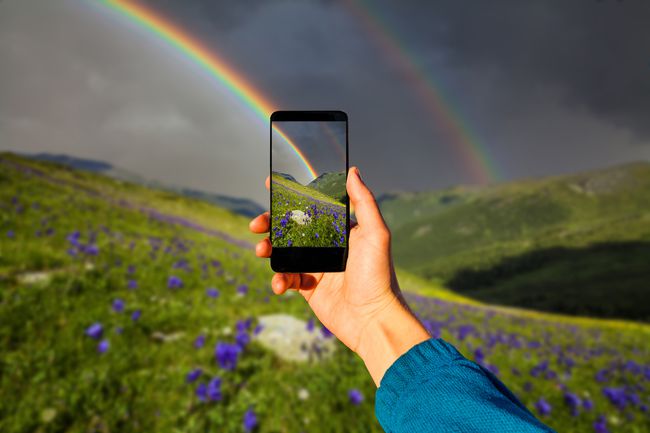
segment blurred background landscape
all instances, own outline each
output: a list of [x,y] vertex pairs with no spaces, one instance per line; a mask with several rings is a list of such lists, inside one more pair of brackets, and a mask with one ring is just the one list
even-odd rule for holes
[[0,1],[0,393],[0,432],[168,431],[345,432],[382,431],[374,416],[374,385],[360,360],[319,324],[300,295],[273,296],[268,262],[254,257],[253,244],[260,239],[247,231],[250,218],[268,209],[268,114],[275,109],[342,109],[350,116],[350,158],[374,192],[393,235],[393,251],[402,291],[431,334],[452,342],[466,356],[492,370],[542,420],[561,432],[650,432],[650,129],[649,5],[634,1],[522,2],[326,1],[228,2],[4,1]]

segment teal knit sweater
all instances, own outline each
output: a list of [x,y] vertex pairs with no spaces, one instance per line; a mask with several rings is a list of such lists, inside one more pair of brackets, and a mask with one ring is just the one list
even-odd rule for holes
[[441,339],[432,338],[416,345],[396,360],[386,372],[376,393],[376,416],[386,433],[418,432],[456,432],[460,433],[493,432],[505,433],[510,432],[525,433],[554,432],[550,428],[541,423],[490,371],[464,357],[452,345]]

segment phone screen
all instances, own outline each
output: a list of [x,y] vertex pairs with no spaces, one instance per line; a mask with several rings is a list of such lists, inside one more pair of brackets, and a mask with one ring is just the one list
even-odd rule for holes
[[347,248],[348,234],[348,214],[347,209],[348,199],[346,187],[347,169],[347,121],[335,120],[271,121],[271,226],[270,239],[273,248],[317,247],[324,248]]

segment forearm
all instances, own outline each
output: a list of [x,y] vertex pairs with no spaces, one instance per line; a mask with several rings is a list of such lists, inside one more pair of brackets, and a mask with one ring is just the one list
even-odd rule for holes
[[400,301],[396,296],[393,301],[362,329],[359,345],[356,353],[361,357],[376,385],[379,386],[382,378],[387,369],[403,354],[417,344],[431,338],[429,334],[419,321]]

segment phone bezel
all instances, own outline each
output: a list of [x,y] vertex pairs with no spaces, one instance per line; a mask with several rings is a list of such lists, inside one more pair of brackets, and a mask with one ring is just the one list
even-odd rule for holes
[[[350,226],[350,208],[349,197],[346,190],[346,247],[273,247],[270,260],[272,269],[276,272],[300,273],[305,272],[340,272],[345,271],[348,253]],[[340,110],[322,111],[313,110],[301,111],[291,111],[283,110],[273,112],[270,117],[269,131],[270,158],[269,175],[271,175],[273,166],[272,156],[273,122],[306,121],[345,121],[345,171],[347,176],[349,170],[348,141],[348,117],[346,113]],[[269,206],[270,224],[273,216],[272,201],[272,183],[270,183],[269,192]]]

